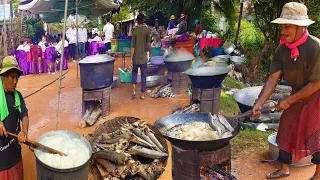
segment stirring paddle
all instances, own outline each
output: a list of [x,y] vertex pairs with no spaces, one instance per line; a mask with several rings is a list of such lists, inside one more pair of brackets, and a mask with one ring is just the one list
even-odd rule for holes
[[[25,144],[30,147],[33,147],[31,148],[37,149],[44,152],[54,154],[58,154],[62,156],[67,156],[66,154],[59,151],[43,145],[37,142],[33,141],[27,139],[24,143]],[[8,135],[18,141],[18,136],[15,134],[8,132],[7,133]]]

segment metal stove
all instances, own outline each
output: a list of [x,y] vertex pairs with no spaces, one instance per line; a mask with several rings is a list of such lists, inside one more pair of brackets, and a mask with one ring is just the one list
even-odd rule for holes
[[97,100],[101,105],[102,109],[102,117],[104,117],[110,114],[110,103],[111,97],[110,99],[111,93],[111,86],[105,88],[97,90],[82,90],[82,115],[84,115],[86,111],[90,106],[95,106],[93,105],[97,104]]
[[213,114],[219,114],[220,106],[220,102],[221,88],[222,87],[205,89],[201,88],[196,88],[192,86],[192,94],[190,104],[199,103],[200,105],[200,111],[203,112],[210,112]]
[[201,171],[206,167],[218,168],[227,172],[230,172],[231,168],[231,149],[229,143],[223,147],[218,149],[212,150],[203,151],[193,150],[185,150],[172,145],[172,176],[174,180],[200,180],[203,175],[205,174]]

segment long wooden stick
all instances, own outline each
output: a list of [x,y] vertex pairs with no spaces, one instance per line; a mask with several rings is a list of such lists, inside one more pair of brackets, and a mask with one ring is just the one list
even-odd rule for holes
[[[24,143],[25,144],[28,146],[33,147],[31,148],[37,149],[41,151],[46,152],[53,154],[58,154],[62,156],[67,156],[66,154],[54,149],[43,145],[37,142],[33,141],[27,139]],[[8,132],[7,133],[8,135],[18,141],[18,136],[15,134]]]

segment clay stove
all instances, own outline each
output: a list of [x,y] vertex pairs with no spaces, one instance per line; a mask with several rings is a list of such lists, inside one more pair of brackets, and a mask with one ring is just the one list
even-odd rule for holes
[[219,149],[203,151],[193,150],[185,150],[172,145],[172,175],[174,180],[200,180],[204,173],[202,172],[203,168],[208,167],[217,168],[225,171],[230,173],[231,165],[231,149],[229,143],[223,147],[216,147]]

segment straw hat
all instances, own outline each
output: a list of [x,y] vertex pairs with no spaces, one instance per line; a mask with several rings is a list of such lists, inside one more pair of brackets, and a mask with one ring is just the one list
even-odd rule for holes
[[18,63],[15,57],[11,56],[8,56],[4,58],[2,62],[2,67],[0,73],[0,75],[2,75],[8,71],[12,69],[17,69],[19,71],[20,75],[24,72],[19,68]]
[[314,21],[310,20],[308,17],[307,12],[307,8],[304,4],[295,2],[291,2],[287,3],[283,6],[281,16],[270,23],[283,24],[291,24],[301,26],[308,26],[314,23]]
[[171,15],[170,20],[174,20],[175,18],[175,16],[173,15]]

